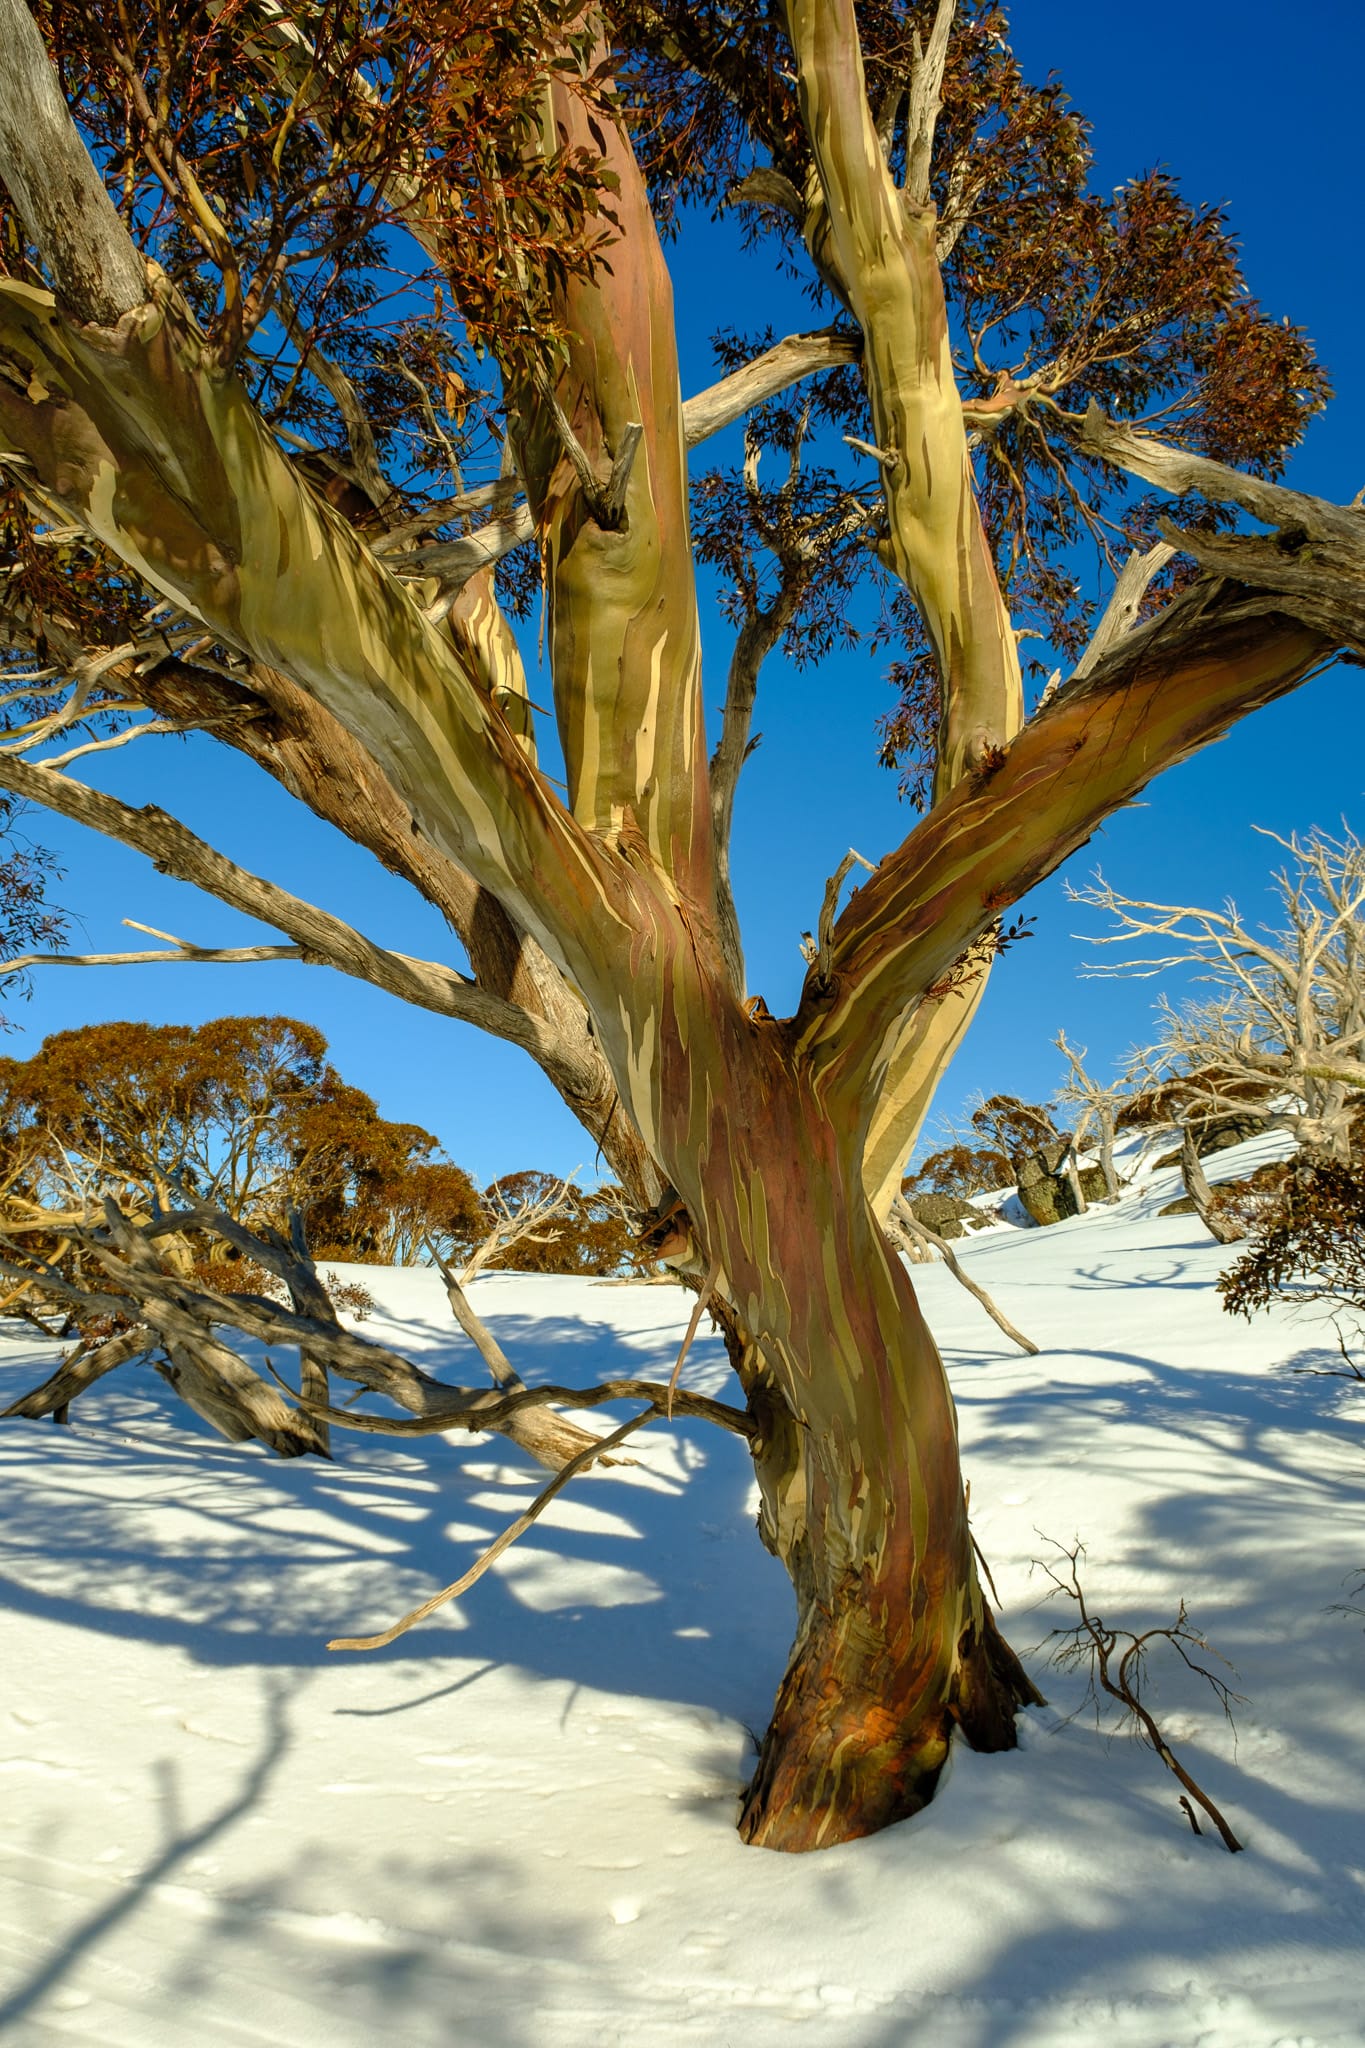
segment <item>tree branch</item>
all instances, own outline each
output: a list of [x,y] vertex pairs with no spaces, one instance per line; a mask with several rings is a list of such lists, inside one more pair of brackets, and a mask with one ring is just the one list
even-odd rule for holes
[[1103,658],[1136,624],[1142,602],[1153,579],[1177,553],[1176,547],[1160,540],[1144,553],[1132,552],[1120,572],[1105,610],[1089,642],[1075,666],[1071,680],[1079,681],[1092,672]]
[[339,919],[238,866],[164,811],[149,807],[140,810],[56,772],[0,754],[0,786],[145,853],[162,872],[199,887],[239,911],[287,932],[306,960],[327,964],[435,1013],[461,1019],[543,1055],[560,1052],[540,1020],[490,994],[449,968],[382,949]]
[[571,1479],[620,1444],[658,1413],[657,1404],[652,1405],[564,1466],[535,1499],[530,1508],[517,1518],[464,1575],[380,1634],[363,1638],[339,1638],[328,1641],[327,1649],[360,1651],[382,1648],[425,1619],[440,1606],[468,1590],[512,1543],[525,1532]]
[[907,113],[905,193],[911,204],[922,209],[930,206],[930,168],[948,46],[955,10],[955,0],[940,0],[927,46],[921,49],[917,30],[914,37],[915,53]]
[[39,31],[23,0],[0,0],[0,44],[5,54],[0,69],[0,174],[54,281],[60,303],[79,319],[112,329],[124,315],[144,305],[149,295],[145,268],[71,119]]
[[952,6],[942,0],[928,50],[917,67],[910,142],[916,191],[900,193],[885,163],[866,89],[854,0],[784,0],[787,22],[797,62],[800,105],[823,196],[822,229],[866,343],[863,363],[890,529],[881,552],[917,602],[939,668],[943,705],[935,783],[936,798],[1012,738],[1022,720],[1022,689],[1017,650],[976,502],[960,397],[957,392],[932,205],[917,193],[932,137]]
[[1311,536],[1339,540],[1358,548],[1365,547],[1365,509],[1341,507],[1250,475],[1203,456],[1177,449],[1133,428],[1109,421],[1094,401],[1083,416],[1062,414],[1082,452],[1099,458],[1176,496],[1194,491],[1216,503],[1234,504],[1272,527],[1299,528]]
[[[549,1384],[521,1386],[508,1395],[481,1392],[472,1397],[475,1404],[453,1413],[394,1417],[375,1415],[352,1408],[326,1410],[322,1420],[368,1433],[401,1436],[421,1436],[465,1429],[476,1433],[501,1430],[523,1413],[548,1405],[589,1409],[622,1400],[651,1400],[664,1412],[669,1394],[668,1384],[639,1379],[618,1379],[585,1388]],[[674,1416],[705,1421],[751,1440],[757,1435],[757,1426],[745,1411],[717,1400],[679,1388],[672,1393]]]
[[1201,748],[1247,712],[1293,688],[1333,650],[1334,641],[1299,621],[1279,596],[1209,581],[1197,586],[1117,647],[1085,681],[1062,693],[1043,715],[1030,721],[989,772],[961,784],[940,803],[854,897],[836,928],[830,985],[823,994],[809,975],[795,1024],[797,1042],[850,1113],[866,1120],[868,1098],[884,1071],[888,1043],[900,1020],[994,919],[1082,844],[1104,817],[1143,788],[1153,775]]
[[[522,754],[515,736],[480,691],[450,639],[428,624],[404,587],[378,564],[350,528],[315,496],[279,453],[236,379],[212,375],[200,340],[166,294],[112,336],[64,326],[43,294],[0,282],[0,353],[11,373],[0,377],[0,428],[30,459],[47,489],[57,484],[79,523],[228,643],[293,676],[340,718],[394,781],[430,838],[495,892],[557,954],[569,942],[580,982],[610,950],[608,932],[620,931],[602,901],[610,875]],[[174,451],[157,422],[176,420]],[[111,473],[121,478],[120,492],[104,488]]]
[[1000,1311],[989,1294],[965,1272],[949,1241],[920,1221],[909,1202],[898,1195],[892,1204],[891,1223],[904,1234],[939,1253],[952,1276],[972,1295],[1006,1336],[1028,1355],[1039,1356],[1039,1347],[1021,1333]]

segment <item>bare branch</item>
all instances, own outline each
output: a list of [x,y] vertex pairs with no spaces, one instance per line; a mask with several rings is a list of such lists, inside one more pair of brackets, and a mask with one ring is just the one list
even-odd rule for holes
[[362,1651],[382,1648],[422,1621],[442,1605],[467,1591],[511,1544],[528,1529],[570,1480],[627,1438],[659,1412],[654,1403],[563,1467],[524,1513],[516,1519],[462,1577],[378,1635],[361,1638],[336,1638],[327,1643],[328,1650]]
[[137,809],[56,772],[0,754],[0,785],[148,854],[160,871],[198,886],[239,911],[286,931],[311,961],[323,962],[438,1014],[461,1018],[532,1050],[558,1052],[558,1044],[540,1020],[490,994],[449,968],[382,949],[339,919],[246,870],[206,844],[170,815],[152,807]]
[[172,950],[78,954],[38,953],[25,955],[0,963],[0,978],[41,966],[123,966],[135,964],[245,964],[286,961],[328,965],[332,963],[300,946],[264,946],[233,948],[201,948],[184,945]]
[[843,884],[855,865],[859,865],[871,874],[876,872],[875,864],[850,848],[844,859],[827,881],[818,920],[818,932],[813,951],[808,957],[813,968],[813,977],[816,983],[824,985],[829,980],[833,947],[834,925]]
[[917,31],[908,106],[905,191],[909,202],[924,208],[930,203],[930,168],[948,46],[955,10],[955,0],[940,0],[927,47],[921,49]]
[[[464,1406],[448,1410],[393,1418],[353,1408],[317,1410],[326,1421],[366,1433],[410,1437],[466,1431],[477,1434],[492,1432],[511,1434],[508,1424],[544,1405],[589,1409],[623,1400],[651,1400],[663,1411],[670,1390],[667,1383],[632,1378],[614,1380],[583,1388],[550,1383],[519,1387],[507,1395],[485,1391],[463,1396]],[[758,1434],[758,1426],[743,1409],[678,1387],[673,1394],[674,1417],[704,1421],[752,1441]],[[462,1390],[443,1389],[453,1394]]]
[[[1240,1698],[1217,1672],[1191,1653],[1192,1649],[1216,1657],[1204,1637],[1190,1625],[1183,1599],[1174,1624],[1137,1633],[1110,1627],[1088,1608],[1079,1576],[1079,1560],[1085,1553],[1079,1540],[1070,1548],[1056,1544],[1069,1568],[1065,1577],[1049,1562],[1037,1559],[1058,1592],[1074,1602],[1081,1617],[1073,1629],[1052,1631],[1057,1643],[1051,1660],[1066,1669],[1081,1665],[1089,1672],[1092,1694],[1095,1682],[1137,1722],[1142,1734],[1168,1769],[1213,1822],[1229,1852],[1236,1853],[1243,1847],[1217,1808],[1178,1761],[1140,1695],[1143,1664],[1152,1643],[1170,1642],[1188,1668],[1211,1686],[1229,1723],[1233,1704]],[[1196,1833],[1200,1832],[1186,1798],[1179,1800]],[[1116,1667],[1113,1660],[1123,1644]]]
[[1076,681],[1089,674],[1099,662],[1136,624],[1142,601],[1152,580],[1178,551],[1169,543],[1161,540],[1144,554],[1133,551],[1117,578],[1108,604],[1087,646],[1075,666],[1071,680]]
[[683,404],[683,429],[688,449],[696,446],[796,382],[824,370],[858,361],[862,350],[861,335],[833,328],[788,337]]
[[1079,448],[1178,496],[1195,491],[1215,502],[1234,504],[1273,527],[1298,527],[1310,535],[1335,538],[1357,548],[1365,544],[1365,509],[1340,507],[1164,443],[1137,430],[1109,421],[1094,402],[1083,416],[1063,415],[1075,433]]
[[958,1259],[949,1241],[923,1223],[915,1214],[911,1204],[902,1196],[897,1196],[892,1203],[890,1223],[915,1240],[939,1253],[951,1274],[978,1302],[1007,1337],[1028,1355],[1039,1355],[1039,1347],[1021,1333],[1000,1311],[987,1291],[968,1275]]
[[700,1288],[668,1383],[665,1410],[668,1419],[672,1420],[679,1376],[699,1327],[702,1315],[709,1304],[721,1267],[721,1261],[717,1257],[712,1263]]
[[117,1333],[93,1348],[82,1340],[47,1380],[0,1411],[0,1417],[24,1417],[36,1419],[48,1414],[58,1414],[97,1380],[129,1360],[147,1351],[156,1341],[145,1326],[139,1324],[130,1330]]

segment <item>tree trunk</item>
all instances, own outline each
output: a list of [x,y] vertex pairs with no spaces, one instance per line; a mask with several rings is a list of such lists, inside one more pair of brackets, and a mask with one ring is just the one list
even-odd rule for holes
[[1182,1173],[1187,1193],[1199,1218],[1217,1242],[1228,1245],[1245,1238],[1245,1230],[1218,1211],[1213,1205],[1212,1191],[1199,1159],[1192,1126],[1185,1124],[1182,1135]]
[[1112,1204],[1119,1200],[1121,1191],[1115,1166],[1114,1153],[1116,1131],[1114,1113],[1106,1108],[1101,1108],[1099,1115],[1101,1168],[1104,1176],[1107,1201]]
[[[730,1046],[725,1076],[689,1074],[688,1100],[703,1105],[708,1137],[676,1165],[700,1175],[684,1196],[733,1317],[732,1354],[761,1430],[754,1456],[762,1498],[760,1534],[791,1575],[797,1606],[796,1638],[739,1825],[746,1841],[774,1849],[809,1850],[865,1835],[920,1810],[931,1797],[956,1726],[975,1749],[1013,1748],[1016,1710],[1040,1697],[994,1626],[978,1581],[960,1471],[954,1408],[942,1365],[904,1265],[885,1236],[862,1189],[857,1138],[842,1134],[782,1058],[779,1032],[744,1020],[749,1046]],[[690,1033],[689,1054],[697,1062],[700,1033]]]
[[754,1845],[796,1852],[864,1836],[920,1810],[931,1799],[956,1727],[974,1749],[993,1751],[1016,1746],[1015,1712],[1041,1698],[997,1630],[978,1581],[959,1466],[955,1417],[941,1362],[899,1260],[879,1261],[870,1286],[855,1274],[851,1285],[829,1272],[832,1217],[818,1200],[804,1208],[805,1269],[821,1275],[819,1320],[812,1332],[811,1385],[828,1369],[828,1353],[851,1338],[864,1370],[856,1377],[837,1359],[844,1397],[819,1416],[812,1407],[766,1434],[755,1455],[764,1502],[759,1531],[792,1576],[797,1604],[796,1637],[739,1821],[742,1837]]

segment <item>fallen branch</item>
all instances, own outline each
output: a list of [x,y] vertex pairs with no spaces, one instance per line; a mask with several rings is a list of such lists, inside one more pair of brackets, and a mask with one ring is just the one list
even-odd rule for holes
[[139,1324],[130,1330],[119,1332],[94,1347],[80,1342],[47,1380],[0,1411],[0,1418],[39,1419],[49,1414],[62,1421],[69,1404],[99,1379],[131,1359],[147,1352],[156,1343],[149,1329]]
[[[346,1407],[313,1409],[320,1420],[365,1432],[407,1437],[461,1430],[477,1433],[495,1431],[510,1434],[506,1424],[524,1411],[555,1404],[588,1409],[620,1400],[649,1399],[666,1412],[669,1384],[631,1378],[614,1380],[581,1389],[557,1384],[520,1388],[504,1395],[492,1390],[463,1395],[463,1405],[450,1411],[400,1417],[376,1415]],[[703,1420],[751,1440],[758,1434],[756,1423],[745,1411],[706,1396],[675,1388],[672,1406],[677,1417]]]
[[522,1515],[518,1516],[461,1578],[435,1595],[380,1634],[370,1637],[331,1639],[326,1646],[329,1651],[364,1651],[383,1648],[447,1602],[466,1592],[531,1525],[570,1480],[660,1412],[658,1402],[653,1403],[606,1438],[580,1453],[559,1471]]

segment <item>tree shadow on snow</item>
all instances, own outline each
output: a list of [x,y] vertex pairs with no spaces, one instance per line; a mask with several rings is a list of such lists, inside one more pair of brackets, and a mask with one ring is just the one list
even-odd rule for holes
[[[119,1637],[180,1647],[203,1663],[287,1668],[342,1662],[324,1649],[329,1637],[378,1631],[464,1572],[550,1477],[502,1437],[411,1440],[334,1432],[335,1462],[274,1459],[259,1448],[223,1445],[141,1368],[96,1388],[75,1411],[76,1429],[10,1422],[0,1428],[0,1595],[14,1610]],[[743,1441],[701,1421],[658,1419],[628,1444],[638,1464],[583,1474],[465,1598],[365,1661],[397,1667],[392,1702],[362,1711],[389,1715],[442,1690],[441,1664],[459,1660],[444,1690],[476,1685],[480,1671],[511,1664],[545,1678],[690,1704],[749,1721],[766,1714],[790,1640],[793,1614],[787,1578],[744,1526],[753,1475]],[[528,1380],[586,1384],[610,1377],[668,1378],[685,1318],[663,1314],[659,1344],[626,1341],[610,1326],[563,1318],[493,1318],[498,1335]],[[718,1339],[697,1338],[682,1381],[697,1391],[724,1392],[729,1369]],[[436,1369],[477,1385],[470,1353]],[[585,1418],[604,1433],[630,1409]],[[11,1377],[27,1384],[30,1363]]]

